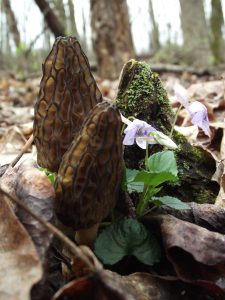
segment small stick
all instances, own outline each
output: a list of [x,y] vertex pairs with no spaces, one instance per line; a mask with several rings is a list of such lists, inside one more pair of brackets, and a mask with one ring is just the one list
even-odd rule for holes
[[66,236],[58,229],[55,226],[48,222],[43,220],[38,216],[29,208],[25,205],[18,199],[17,198],[12,196],[6,191],[1,187],[0,188],[0,192],[6,196],[14,203],[15,203],[28,213],[35,219],[39,222],[48,230],[53,234],[58,237],[61,241],[69,247],[72,252],[73,253],[83,261],[89,269],[93,271],[96,270],[96,267],[92,265],[86,255],[84,255],[83,251],[77,246]]
[[125,192],[125,203],[127,207],[128,211],[128,216],[131,218],[135,218],[137,217],[135,208],[134,204],[132,200],[127,192]]
[[32,144],[34,140],[33,133],[29,138],[25,144],[22,148],[20,152],[17,156],[12,162],[9,166],[13,168],[21,158],[26,151],[27,153],[27,151]]

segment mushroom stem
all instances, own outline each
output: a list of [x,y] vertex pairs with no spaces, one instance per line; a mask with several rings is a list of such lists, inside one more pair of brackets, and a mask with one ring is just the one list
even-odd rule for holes
[[76,230],[75,237],[75,241],[80,245],[85,245],[91,247],[89,248],[93,248],[94,243],[97,236],[98,229],[99,227],[99,222],[91,227],[86,229],[81,229],[77,231]]

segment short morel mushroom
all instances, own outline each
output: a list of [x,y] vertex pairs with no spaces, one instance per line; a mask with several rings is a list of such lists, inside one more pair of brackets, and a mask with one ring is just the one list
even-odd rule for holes
[[99,90],[90,70],[90,66],[87,58],[83,52],[77,39],[72,37],[59,37],[56,40],[51,51],[43,64],[43,76],[40,85],[40,90],[37,102],[35,106],[34,119],[34,142],[37,147],[37,160],[39,165],[57,173],[63,155],[70,145],[75,135],[79,131],[84,119],[90,110],[98,103],[102,101],[102,96]]
[[92,245],[98,225],[108,214],[115,204],[119,189],[123,165],[123,157],[121,129],[121,118],[119,112],[113,104],[107,101],[103,101],[95,106],[90,112],[85,121],[78,135],[63,157],[55,183],[56,197],[55,207],[57,216],[61,222],[77,231],[76,239],[78,243]]

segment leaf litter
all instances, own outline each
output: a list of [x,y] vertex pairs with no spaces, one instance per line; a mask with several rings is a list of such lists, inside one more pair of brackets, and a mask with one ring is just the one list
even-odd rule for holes
[[[191,291],[200,292],[199,299],[206,299],[205,289],[221,298],[225,289],[224,282],[224,231],[223,226],[225,217],[224,202],[225,182],[223,170],[217,179],[221,187],[220,192],[215,205],[204,205],[191,204],[191,210],[178,211],[167,207],[158,208],[160,212],[164,209],[169,216],[162,214],[143,221],[147,229],[149,224],[153,224],[165,250],[164,258],[169,266],[168,270],[174,270],[164,275],[156,269],[144,266],[131,259],[136,265],[136,270],[142,270],[142,272],[123,275],[100,268],[97,273],[89,271],[63,286],[54,297],[54,299],[75,299],[108,299],[171,299],[178,299],[186,294],[186,299],[192,299],[193,295]],[[1,265],[0,299],[30,299],[30,292],[34,284],[41,280],[43,272],[43,259],[49,260],[49,248],[52,243],[52,234],[47,231],[36,221],[21,209],[10,203],[5,197],[1,196],[0,223],[1,236],[8,238],[0,241],[1,253],[0,257]],[[0,165],[11,162],[32,132],[33,106],[38,90],[37,80],[24,84],[13,79],[8,81],[1,80],[0,135]],[[193,100],[198,99],[207,106],[212,133],[212,139],[208,139],[202,132],[193,127],[189,129],[190,117],[181,111],[178,119],[177,126],[193,145],[197,144],[211,151],[215,156],[218,162],[224,159],[224,112],[225,108],[224,85],[221,80],[207,81],[191,84],[185,82],[186,87],[189,84],[188,92]],[[1,180],[1,185],[8,190],[10,194],[17,197],[36,213],[47,221],[52,221],[54,191],[51,184],[42,172],[37,169],[34,162],[26,159],[20,165],[8,170]],[[112,99],[115,97],[117,82],[110,82],[99,79],[98,83],[104,95]],[[174,110],[178,104],[171,100]],[[78,266],[77,273],[81,272],[83,268]],[[122,269],[127,262],[121,261]],[[18,278],[21,278],[21,284],[18,284]],[[91,252],[92,260],[96,260]],[[116,272],[120,272],[120,266]]]

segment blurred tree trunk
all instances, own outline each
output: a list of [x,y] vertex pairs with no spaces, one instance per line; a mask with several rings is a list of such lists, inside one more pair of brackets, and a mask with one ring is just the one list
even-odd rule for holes
[[19,48],[20,44],[20,33],[17,26],[17,22],[9,0],[2,0],[3,8],[5,12],[7,18],[7,22],[9,27],[10,33],[12,34],[14,42],[17,48]]
[[63,24],[64,28],[67,28],[66,23],[67,23],[66,12],[65,14],[65,9],[64,5],[63,0],[55,0],[51,3],[53,3],[54,7],[55,10],[57,15],[59,18],[61,23]]
[[221,2],[220,0],[211,0],[211,8],[212,8],[210,20],[211,34],[211,46],[212,52],[214,56],[214,62],[217,63],[224,62],[225,60],[225,47],[223,37],[222,28],[224,24],[224,20]]
[[[0,2],[0,37],[1,35],[0,44],[0,50],[2,55],[3,51],[3,38],[4,30],[3,26],[4,28],[3,15],[3,5],[1,0]],[[1,60],[0,60],[1,63],[3,61]]]
[[210,53],[211,55],[209,40],[208,30],[206,22],[204,9],[203,0],[180,0],[181,14],[181,22],[183,34],[184,42],[184,49],[187,55],[188,63],[192,63],[195,67],[207,67],[210,63]]
[[50,31],[51,30],[55,37],[61,36],[65,36],[65,27],[64,25],[57,16],[49,5],[48,1],[46,0],[35,0],[35,1],[43,15],[46,22],[49,27]]
[[75,38],[79,39],[78,31],[76,25],[74,10],[74,4],[73,0],[68,0],[69,17],[69,31],[71,35],[77,37]]
[[89,49],[88,47],[87,40],[87,32],[86,23],[84,11],[84,8],[82,8],[82,20],[83,24],[82,31],[82,36],[78,37],[80,38],[80,42],[82,46],[84,52],[88,54],[88,55],[91,54],[87,52],[91,52],[92,56],[94,56],[93,53],[93,49]]
[[[46,51],[50,51],[51,47],[52,47],[51,42],[51,32],[48,28],[47,30],[44,30],[44,36],[43,47]],[[43,29],[45,29],[46,25],[46,23],[44,19],[43,21]]]
[[9,58],[12,52],[11,50],[10,41],[10,34],[11,28],[9,23],[7,22],[5,25],[5,53],[7,54],[8,58]]
[[155,20],[154,11],[152,3],[152,0],[149,0],[149,11],[151,27],[152,27],[150,34],[150,51],[152,55],[153,55],[158,51],[160,47],[159,34],[158,25]]
[[101,77],[105,78],[114,79],[118,77],[123,66],[126,61],[134,56],[134,50],[129,19],[128,9],[126,0],[115,0],[111,1],[107,0],[91,0],[91,21],[92,33],[93,47],[96,54],[98,66],[98,72]]

